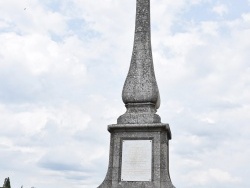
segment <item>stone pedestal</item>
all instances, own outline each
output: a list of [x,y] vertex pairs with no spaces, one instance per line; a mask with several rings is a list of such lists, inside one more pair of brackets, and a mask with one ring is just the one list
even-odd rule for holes
[[136,21],[133,51],[129,70],[124,85],[122,93],[122,98],[127,110],[126,112],[117,119],[117,124],[109,125],[108,129],[111,134],[110,152],[109,159],[109,168],[105,179],[99,188],[174,188],[171,182],[169,172],[169,141],[171,138],[171,132],[168,124],[161,123],[161,118],[156,112],[160,105],[160,95],[154,71],[151,43],[150,16],[150,0],[136,0]]
[[[156,123],[158,124],[121,124],[109,125],[108,129],[111,134],[110,148],[109,163],[108,171],[104,181],[98,188],[174,188],[174,186],[172,185],[169,173],[169,141],[171,138],[171,132],[168,124]],[[150,140],[152,143],[151,160],[151,180],[145,181],[124,181],[121,179],[122,175],[122,164],[124,164],[122,157],[123,151],[123,142],[127,140]]]

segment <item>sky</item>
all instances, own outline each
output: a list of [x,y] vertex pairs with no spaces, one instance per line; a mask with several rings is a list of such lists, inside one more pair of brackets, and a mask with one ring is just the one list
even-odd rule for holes
[[[39,188],[71,187],[76,188],[96,188],[104,179],[108,164],[110,135],[107,129],[107,125],[116,123],[117,118],[126,111],[121,98],[122,87],[127,74],[132,53],[135,17],[136,0],[0,0],[0,185],[4,182],[4,178],[9,177],[13,188],[29,188],[33,186]],[[151,0],[152,47],[155,71],[161,98],[161,105],[158,111],[163,123],[170,123],[173,138],[170,142],[170,174],[173,184],[178,188],[250,188],[250,164],[250,61],[250,0]]]

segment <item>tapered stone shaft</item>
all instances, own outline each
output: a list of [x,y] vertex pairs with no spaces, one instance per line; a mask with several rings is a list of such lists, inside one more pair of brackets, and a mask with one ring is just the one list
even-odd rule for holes
[[125,105],[127,109],[126,113],[118,118],[118,123],[160,123],[160,117],[156,114],[156,110],[160,104],[160,99],[159,92],[155,76],[153,62],[151,44],[150,12],[150,0],[137,0],[136,15],[136,21],[134,41],[133,51],[129,70],[123,89],[122,94],[122,98]]
[[98,188],[175,188],[171,181],[169,171],[169,141],[171,138],[171,131],[168,124],[161,123],[160,116],[157,115],[156,112],[160,104],[160,98],[158,88],[155,77],[152,54],[150,28],[150,0],[137,0],[135,33],[132,57],[129,70],[123,89],[122,98],[127,110],[124,114],[119,117],[116,124],[109,125],[107,130],[111,133],[110,145],[109,164],[107,173],[105,179]]

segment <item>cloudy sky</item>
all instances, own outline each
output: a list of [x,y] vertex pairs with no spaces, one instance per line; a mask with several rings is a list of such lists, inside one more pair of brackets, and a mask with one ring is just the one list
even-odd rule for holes
[[[116,123],[117,117],[126,111],[121,98],[122,87],[128,70],[132,51],[135,14],[135,0],[0,0],[0,186],[6,177],[10,177],[12,188],[29,188],[33,186],[40,188],[70,187],[75,188],[96,188],[103,180],[107,171],[109,147],[109,133],[106,125]],[[164,123],[169,123],[174,137],[170,143],[170,170],[172,181],[177,188],[250,188],[250,182],[250,69],[250,0],[151,0],[152,44],[155,70],[162,101],[161,106],[158,112]]]

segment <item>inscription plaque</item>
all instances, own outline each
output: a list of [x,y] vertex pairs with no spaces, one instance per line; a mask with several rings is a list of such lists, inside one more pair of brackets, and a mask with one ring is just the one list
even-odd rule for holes
[[124,140],[123,142],[122,153],[122,157],[121,176],[121,181],[151,181],[152,173],[152,140]]

